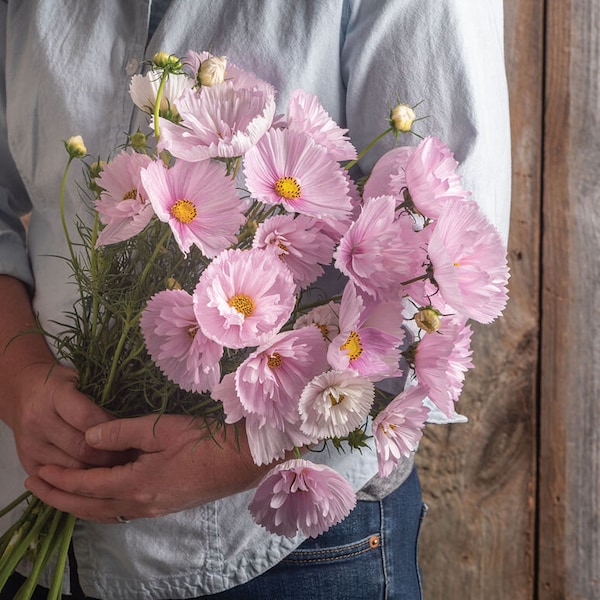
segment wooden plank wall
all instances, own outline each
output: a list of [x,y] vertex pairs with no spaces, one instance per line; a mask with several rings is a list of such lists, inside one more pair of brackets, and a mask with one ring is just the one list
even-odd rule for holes
[[600,260],[600,134],[598,130],[600,109],[600,0],[548,0],[544,145],[542,344],[540,480],[539,508],[540,522],[539,566],[540,598],[551,600],[568,599],[586,600],[600,598],[600,554],[599,521],[600,499],[600,378],[598,367],[600,356]]
[[600,600],[600,354],[600,132],[598,126],[600,111],[600,0],[505,0],[506,58],[511,100],[511,130],[513,138],[513,206],[509,255],[512,272],[510,305],[503,320],[478,333],[475,351],[476,369],[470,374],[460,408],[472,421],[467,425],[428,429],[418,457],[425,498],[431,508],[420,540],[426,599],[462,600],[483,599]]
[[540,263],[542,130],[544,11],[543,0],[505,0],[506,59],[511,101],[511,131],[513,142],[513,201],[509,255],[511,269],[510,302],[502,320],[476,330],[474,354],[475,369],[469,374],[458,409],[470,418],[469,424],[446,427],[429,427],[417,456],[425,498],[430,507],[422,532],[420,551],[426,599],[463,600],[517,600],[533,598],[535,584],[537,424],[537,379],[540,326]]

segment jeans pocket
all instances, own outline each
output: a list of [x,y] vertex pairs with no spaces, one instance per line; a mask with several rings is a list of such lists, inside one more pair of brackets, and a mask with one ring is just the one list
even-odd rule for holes
[[323,547],[321,543],[311,548],[310,540],[294,551],[287,556],[284,561],[290,563],[315,563],[336,562],[353,558],[380,548],[381,540],[379,533],[374,533],[369,536],[355,542],[328,547]]
[[[289,586],[287,594],[280,597],[316,600],[330,600],[334,598],[342,600],[352,600],[356,598],[367,598],[371,600],[383,600],[385,589],[385,576],[382,557],[381,540],[379,533],[374,533],[355,541],[327,547],[323,547],[322,540],[314,547],[303,547],[295,550],[273,569],[283,575]],[[309,540],[309,546],[314,540]]]

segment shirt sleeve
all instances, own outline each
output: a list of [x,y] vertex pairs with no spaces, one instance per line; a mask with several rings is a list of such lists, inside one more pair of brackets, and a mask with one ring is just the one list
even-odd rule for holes
[[[510,130],[503,39],[503,8],[501,0],[479,0],[475,2],[454,0],[348,0],[347,5],[347,24],[342,46],[343,77],[347,90],[346,119],[355,144],[360,149],[386,128],[390,109],[399,102],[413,106],[420,103],[416,109],[418,118],[427,117],[413,126],[421,136],[435,135],[450,147],[459,163],[464,185],[507,241],[510,210]],[[391,135],[361,162],[362,171],[368,172],[381,154],[395,145],[414,145],[420,140],[409,134],[401,134],[397,141]]]
[[4,2],[0,2],[0,46],[2,50],[0,64],[0,274],[9,275],[16,277],[33,288],[33,277],[26,249],[26,239],[25,230],[20,218],[31,210],[31,205],[26,191],[18,173],[9,149],[7,134],[5,65],[4,61],[6,45],[6,25],[7,7]]

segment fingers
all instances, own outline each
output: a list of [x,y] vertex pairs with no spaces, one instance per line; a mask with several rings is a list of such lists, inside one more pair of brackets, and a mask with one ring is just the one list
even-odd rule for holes
[[26,487],[45,503],[59,510],[72,514],[81,519],[90,520],[105,523],[117,523],[117,515],[127,515],[127,519],[134,517],[126,512],[128,507],[122,503],[110,498],[98,498],[77,496],[54,487],[39,477],[28,477],[25,483]]
[[119,419],[103,423],[87,430],[85,437],[86,441],[90,446],[99,450],[112,451],[123,451],[134,448],[146,453],[160,452],[168,446],[170,436],[176,436],[179,442],[183,439],[198,437],[198,432],[194,431],[191,427],[186,430],[181,428],[181,417],[175,417],[171,415],[164,415],[160,417],[150,415],[142,417],[125,419]]
[[[90,399],[75,389],[67,393],[60,393],[55,395],[54,404],[57,412],[63,420],[79,431],[84,432],[88,429],[94,426],[114,419],[115,417],[96,404]],[[77,401],[73,402],[75,394],[77,397]]]
[[114,418],[76,389],[76,376],[72,370],[59,365],[49,371],[47,365],[41,365],[29,373],[30,383],[29,392],[19,400],[18,418],[13,428],[20,459],[26,471],[31,474],[42,465],[53,464],[67,468],[73,468],[87,466],[107,466],[124,462],[124,457],[108,452],[93,448],[86,442],[84,432],[89,427]]
[[107,499],[122,497],[128,493],[127,484],[132,487],[131,480],[132,473],[131,464],[109,468],[99,467],[86,470],[76,469],[67,469],[51,465],[45,466],[39,469],[37,476],[52,487],[74,495],[99,499]]
[[112,468],[96,468],[88,470],[74,469],[64,469],[53,466],[42,467],[36,476],[29,476],[24,485],[45,503],[83,519],[109,523],[114,523],[117,515],[122,515],[129,519],[161,516],[168,511],[161,508],[162,504],[158,494],[151,494],[145,488],[143,481],[139,481],[133,463]]

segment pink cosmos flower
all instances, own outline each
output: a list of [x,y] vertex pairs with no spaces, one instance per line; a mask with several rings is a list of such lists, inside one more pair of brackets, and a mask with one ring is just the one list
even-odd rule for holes
[[235,373],[230,373],[223,377],[221,382],[214,385],[211,391],[211,396],[216,400],[220,400],[223,404],[227,423],[234,423],[245,418],[245,429],[249,447],[254,463],[258,465],[266,464],[285,457],[287,451],[291,451],[296,447],[306,446],[317,443],[318,439],[309,437],[300,431],[300,420],[294,423],[285,422],[284,429],[280,429],[267,421],[259,414],[248,412],[242,404],[236,390]]
[[161,161],[152,162],[141,174],[142,182],[157,215],[160,220],[169,224],[177,243],[184,254],[188,253],[192,245],[197,245],[206,257],[213,257],[237,241],[236,234],[245,219],[243,212],[243,204],[237,193],[234,182],[227,176],[225,166],[216,162],[190,163],[179,160],[168,170]]
[[347,435],[365,422],[374,400],[374,385],[366,379],[350,371],[338,371],[334,370],[319,374],[308,383],[302,392],[299,403],[299,408],[301,419],[301,430],[308,436],[319,438],[342,437]]
[[307,536],[316,537],[344,519],[356,505],[356,496],[348,481],[328,466],[315,464],[303,459],[293,459],[275,466],[260,482],[250,503],[249,508],[256,522],[274,534],[292,537],[299,532]]
[[375,164],[363,189],[363,194],[364,198],[374,198],[379,196],[392,195],[399,201],[403,200],[401,192],[406,186],[406,181],[404,173],[407,162],[409,158],[415,151],[415,147],[407,146],[403,147],[396,147],[384,154]]
[[374,433],[375,446],[377,454],[380,477],[387,477],[393,470],[402,456],[408,457],[417,449],[418,443],[422,436],[424,426],[428,416],[428,408],[422,404],[427,392],[419,386],[409,388],[392,400],[388,406],[377,415],[373,422],[372,429]]
[[206,335],[218,343],[231,348],[242,348],[248,346],[257,346],[269,337],[277,333],[290,316],[295,303],[295,285],[290,271],[281,261],[270,253],[256,249],[244,251],[240,250],[226,250],[214,259],[203,272],[194,292],[194,305],[197,319]]
[[339,332],[339,312],[340,304],[331,301],[326,305],[316,307],[307,313],[297,317],[294,323],[294,330],[311,325],[316,325],[321,332],[325,340],[329,343]]
[[326,148],[334,159],[338,161],[354,160],[357,156],[357,152],[346,134],[349,130],[340,128],[324,109],[317,97],[299,89],[292,92],[288,103],[287,114],[287,125],[290,130],[305,132],[309,135],[318,143]]
[[202,88],[201,94],[194,90],[185,90],[178,100],[177,105],[182,120],[179,125],[160,118],[160,137],[158,145],[159,150],[167,149],[173,156],[192,162],[202,161],[212,157],[232,158],[242,155],[259,140],[271,125],[275,111],[274,94],[256,88],[250,89],[236,89],[232,82],[226,81],[222,84]]
[[338,244],[343,235],[346,233],[353,221],[357,219],[360,213],[362,205],[362,198],[356,184],[349,175],[345,168],[343,172],[349,188],[349,193],[351,204],[351,213],[342,218],[326,217],[319,219],[314,219],[320,227],[322,231],[331,237],[335,244]]
[[330,264],[333,253],[334,243],[332,239],[322,231],[318,223],[312,218],[301,215],[295,217],[289,214],[271,217],[260,224],[255,234],[253,244],[253,248],[261,248],[271,252],[285,263],[292,273],[296,283],[300,288],[304,288],[317,279],[323,272],[322,265]]
[[414,369],[419,383],[425,390],[431,401],[446,415],[450,417],[454,414],[454,403],[458,400],[463,388],[465,374],[467,370],[473,367],[471,360],[472,352],[470,346],[472,331],[464,318],[456,316],[442,318],[442,325],[437,332],[424,334],[422,338],[417,344],[414,359]]
[[284,459],[287,453],[295,448],[316,444],[319,440],[307,436],[299,429],[300,422],[292,424],[286,423],[285,430],[280,430],[268,422],[264,422],[260,416],[253,414],[246,416],[246,432],[249,446],[254,463],[258,465],[268,464],[275,460]]
[[286,423],[296,424],[299,420],[298,407],[298,400],[306,384],[315,376],[327,367],[326,356],[326,345],[322,335],[317,327],[306,327],[301,329],[280,333],[272,337],[264,344],[259,346],[236,370],[236,390],[242,404],[247,411],[262,416],[261,424],[268,422],[274,427],[284,430]]
[[[139,74],[133,75],[130,84],[129,90],[132,100],[136,106],[145,112],[152,114],[154,110],[157,95],[162,75],[162,70],[152,70],[143,75]],[[176,103],[184,90],[193,88],[194,80],[182,74],[170,74],[165,83],[161,96],[160,113],[165,114],[170,110],[172,114],[178,114]]]
[[420,263],[423,256],[419,246],[415,244],[416,237],[406,216],[401,219],[396,219],[396,199],[392,196],[382,196],[367,200],[357,220],[353,222],[349,229],[342,238],[334,254],[335,266],[349,277],[362,290],[376,298],[385,298],[397,295],[402,281],[406,281],[412,278],[415,271],[415,265]]
[[96,248],[102,246],[126,240],[140,233],[146,226],[154,214],[152,206],[147,200],[140,176],[141,170],[150,164],[151,160],[148,156],[135,153],[131,154],[123,151],[108,163],[104,167],[96,182],[104,190],[99,198],[95,203],[95,207],[104,226],[99,235],[96,244]]
[[463,200],[471,194],[462,187],[460,176],[455,172],[458,164],[449,148],[436,137],[427,137],[419,144],[406,163],[404,174],[392,175],[392,185],[406,185],[416,208],[421,214],[434,219],[438,217],[443,204],[449,200]]
[[272,129],[260,139],[258,143],[246,153],[244,160],[244,169],[247,187],[253,197],[268,204],[282,204],[287,211],[320,218],[331,217],[342,219],[348,216],[352,209],[347,176],[342,168],[328,153],[326,149],[316,143],[307,134],[297,131]]
[[148,352],[161,371],[172,381],[186,391],[203,392],[208,390],[219,381],[220,373],[219,363],[224,349],[218,344],[206,338],[200,330],[194,312],[192,296],[183,290],[164,290],[154,295],[149,301],[141,316],[140,324]]
[[221,381],[216,383],[211,388],[211,396],[214,400],[222,403],[225,415],[225,422],[231,424],[238,422],[247,416],[248,414],[241,403],[237,394],[235,380],[235,372],[224,374]]
[[405,309],[406,301],[405,297],[399,297],[383,301],[378,301],[367,295],[361,294],[364,307],[362,324],[366,327],[372,327],[384,331],[397,339],[399,343],[403,342],[405,337],[405,317],[403,313]]
[[509,275],[506,251],[503,241],[495,227],[489,222],[476,203],[471,201],[447,202],[442,209],[429,241],[428,252],[433,268],[435,280],[444,299],[449,305],[466,316],[482,323],[489,323],[500,315],[506,304],[508,295],[507,286]]
[[[400,352],[398,348],[402,340],[397,337],[378,328],[365,326],[365,322],[368,316],[364,310],[365,304],[361,296],[357,294],[353,284],[349,282],[346,286],[342,297],[339,320],[340,332],[332,341],[328,348],[327,359],[333,369],[342,370],[350,369],[362,376],[375,381],[388,377],[400,376],[401,372],[399,366]],[[395,323],[402,316],[392,309],[387,319],[391,323]]]

